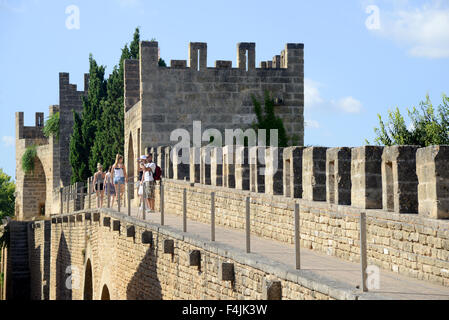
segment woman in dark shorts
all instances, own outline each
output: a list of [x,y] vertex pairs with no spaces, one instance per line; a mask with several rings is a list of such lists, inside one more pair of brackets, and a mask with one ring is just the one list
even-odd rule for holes
[[93,182],[94,188],[95,192],[96,190],[97,199],[100,199],[99,204],[99,208],[103,207],[104,188],[105,174],[103,171],[103,166],[99,163],[98,162],[97,167],[98,171],[95,173]]
[[105,176],[105,188],[106,196],[108,197],[112,197],[112,202],[109,202],[113,204],[115,200],[116,191],[113,183],[112,175],[111,170],[112,172],[112,166],[110,166]]

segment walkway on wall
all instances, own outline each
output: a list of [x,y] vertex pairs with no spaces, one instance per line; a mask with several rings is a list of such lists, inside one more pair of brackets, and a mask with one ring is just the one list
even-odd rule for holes
[[[412,299],[421,300],[449,300],[449,288],[428,282],[408,277],[384,270],[380,270],[380,290],[373,290],[369,292],[378,294],[380,299],[408,300]],[[334,280],[347,284],[356,289],[361,283],[361,269],[359,264],[346,261],[309,250],[301,247],[301,269]],[[291,268],[295,268],[295,247],[288,244],[266,239],[251,235],[251,251],[275,261],[287,265]],[[245,232],[238,230],[226,228],[216,225],[216,241],[230,245],[245,252],[246,248]],[[199,236],[205,240],[210,240],[210,225],[196,221],[188,220],[188,234]],[[165,225],[181,231],[183,230],[183,224],[182,215],[171,214],[166,212],[164,217]],[[160,224],[160,213],[146,214],[146,220],[155,224]],[[137,208],[132,208],[131,216],[137,217]]]

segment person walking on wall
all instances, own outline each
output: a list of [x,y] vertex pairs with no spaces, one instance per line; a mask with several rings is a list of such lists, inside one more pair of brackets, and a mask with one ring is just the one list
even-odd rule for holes
[[105,174],[103,171],[103,167],[99,162],[97,165],[97,171],[94,175],[93,183],[97,198],[99,201],[97,199],[97,206],[102,209],[103,205],[104,189]]
[[112,166],[110,166],[105,176],[105,188],[106,196],[108,197],[112,197],[112,205],[114,202],[116,197],[116,193],[113,181],[112,174]]
[[148,154],[147,157],[146,162],[144,166],[144,171],[143,178],[145,191],[145,195],[146,199],[143,200],[146,201],[147,206],[149,209],[149,213],[154,212],[155,208],[155,185],[154,174],[156,170],[156,164],[153,162],[152,158],[152,154]]
[[[123,162],[123,156],[117,154],[115,163],[114,164],[112,168],[113,181],[114,183],[116,193],[117,203],[119,200],[121,204],[124,204],[122,197],[124,198],[125,190],[125,185],[128,181],[126,170],[125,166]],[[119,196],[119,192],[120,194],[120,199]]]

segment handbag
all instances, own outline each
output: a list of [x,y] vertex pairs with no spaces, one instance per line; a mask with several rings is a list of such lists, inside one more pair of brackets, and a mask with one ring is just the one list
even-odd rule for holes
[[143,195],[143,187],[141,183],[138,190],[138,194],[139,196]]

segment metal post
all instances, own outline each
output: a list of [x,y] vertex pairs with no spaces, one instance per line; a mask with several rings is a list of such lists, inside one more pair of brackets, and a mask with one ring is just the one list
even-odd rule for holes
[[295,233],[294,237],[295,241],[295,247],[296,265],[296,269],[299,270],[301,269],[300,264],[300,207],[298,203],[296,203],[295,206],[294,213],[295,229]]
[[164,185],[161,180],[160,185],[160,202],[161,220],[161,225],[163,226],[165,222],[164,216],[165,212],[164,199]]
[[92,191],[91,178],[88,178],[88,208],[91,209],[91,195]]
[[64,214],[63,213],[63,188],[60,188],[60,192],[59,190],[60,196],[60,215]]
[[120,212],[121,206],[121,184],[118,184],[118,212]]
[[97,177],[96,183],[96,187],[95,191],[97,200],[97,208],[101,207],[100,206],[99,188],[99,182]]
[[131,182],[129,183],[128,184],[128,193],[127,198],[128,206],[127,210],[128,208],[128,216],[131,216],[131,195],[132,185],[133,183]]
[[184,188],[183,193],[183,232],[187,232],[187,190],[188,189]]
[[111,184],[108,182],[104,183],[107,184],[107,188],[106,187],[105,185],[105,190],[107,189],[107,207],[110,208],[111,206],[110,198],[111,198],[110,192]]
[[144,181],[143,186],[142,184],[143,189],[142,196],[142,214],[143,220],[146,220],[146,183],[148,183]]
[[361,212],[360,217],[360,240],[361,260],[362,282],[362,288],[363,292],[367,292],[368,290],[366,283],[367,277],[367,252],[366,231],[366,212]]
[[250,247],[250,197],[247,197],[246,200],[246,249],[247,253],[249,253],[251,252]]
[[70,195],[70,190],[71,186],[68,186],[66,190],[66,194],[67,208],[67,213],[69,213]]
[[215,192],[212,192],[211,195],[211,241],[215,242]]

